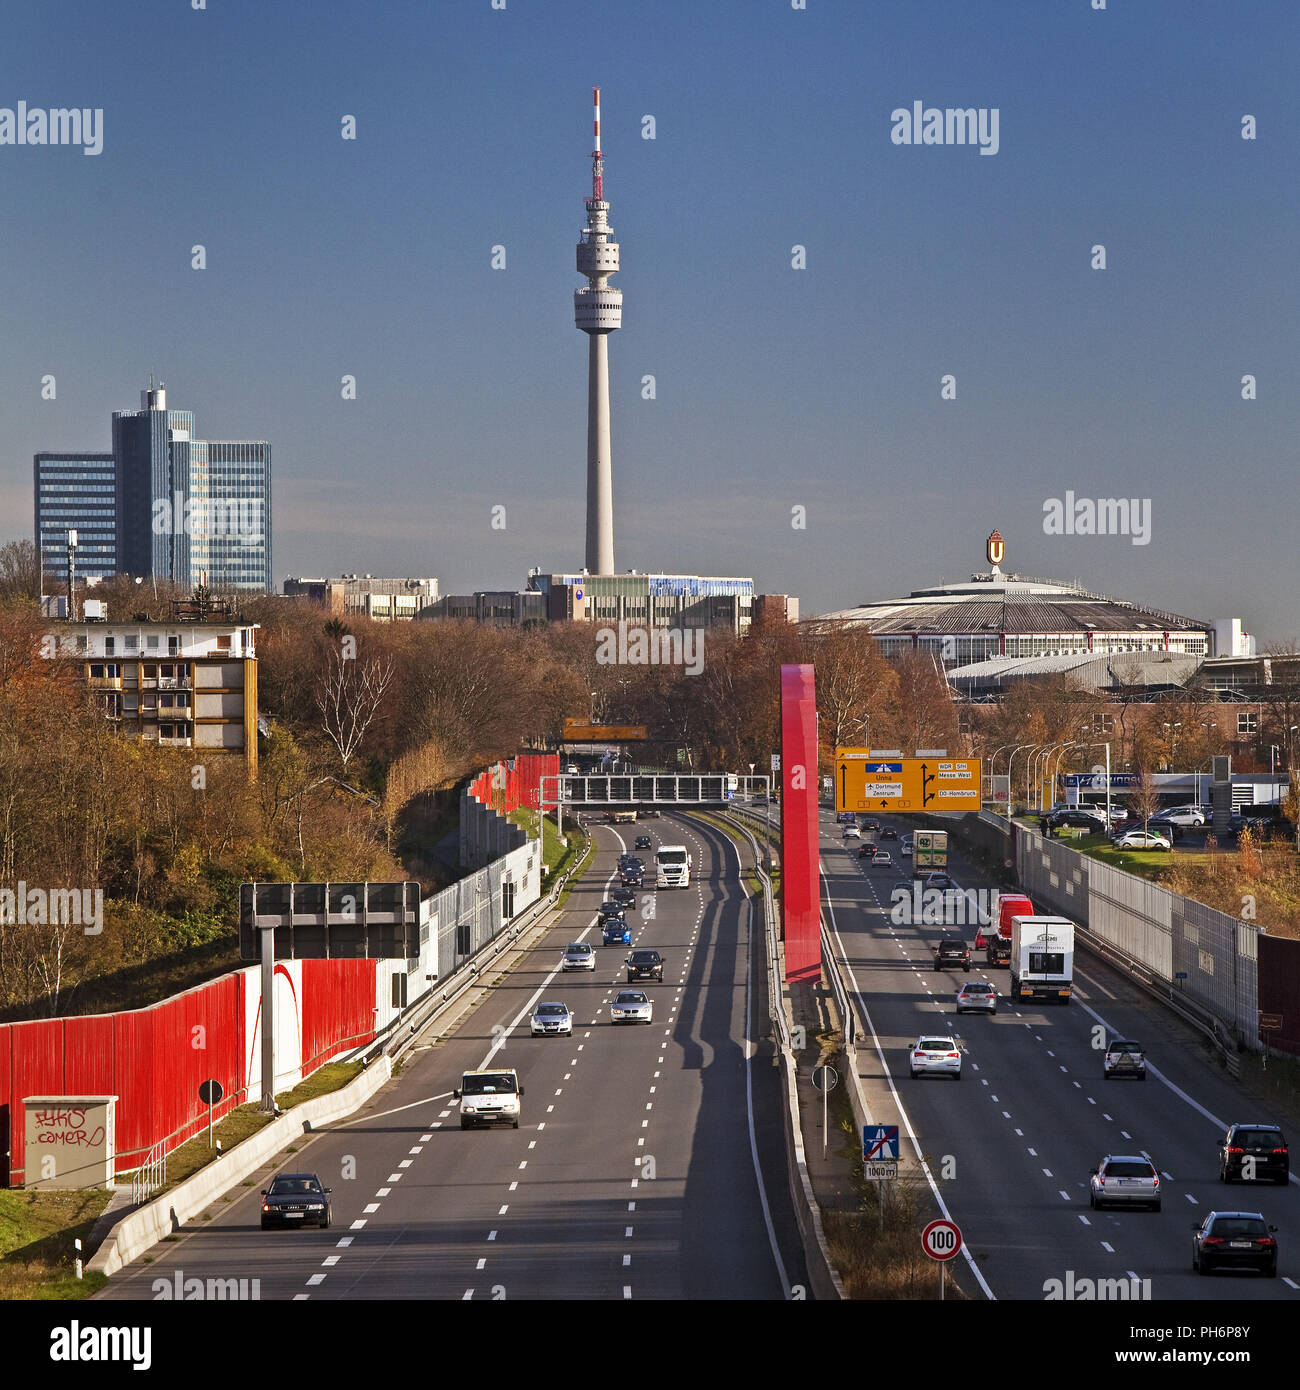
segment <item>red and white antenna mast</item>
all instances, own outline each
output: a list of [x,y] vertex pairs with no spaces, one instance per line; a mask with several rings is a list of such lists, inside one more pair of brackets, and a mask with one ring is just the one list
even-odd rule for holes
[[594,147],[592,155],[593,164],[592,179],[592,202],[603,202],[603,164],[601,150],[600,123],[600,87],[593,88],[594,108]]

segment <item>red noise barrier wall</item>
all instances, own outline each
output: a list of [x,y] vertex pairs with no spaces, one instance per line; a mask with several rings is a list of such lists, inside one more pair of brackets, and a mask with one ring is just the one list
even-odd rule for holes
[[513,767],[502,763],[481,773],[470,782],[469,793],[481,803],[491,807],[503,815],[520,808],[536,808],[538,801],[537,793],[543,776],[553,777],[559,775],[559,754],[520,753],[513,761]]
[[[256,1075],[245,1076],[246,1041],[243,990],[258,990],[257,969],[235,972],[149,1008],[121,1013],[0,1025],[0,1187],[24,1182],[24,1095],[116,1095],[116,1171],[138,1168],[160,1140],[168,1153],[207,1127],[208,1109],[199,1099],[199,1085],[210,1078],[220,1082],[225,1096],[213,1113],[218,1119],[246,1101],[248,1082],[260,1079],[260,1054],[252,1059]],[[375,1036],[377,963],[372,960],[302,960],[302,1070],[304,1077],[335,1054],[357,1048]]]
[[818,810],[818,755],[814,671],[811,665],[783,665],[781,673],[781,777],[782,781],[781,914],[787,982],[816,982],[821,976]]

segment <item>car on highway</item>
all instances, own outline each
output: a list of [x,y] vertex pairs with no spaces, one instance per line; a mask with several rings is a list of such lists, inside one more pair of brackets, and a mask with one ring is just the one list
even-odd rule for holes
[[521,1100],[525,1091],[514,1068],[464,1072],[460,1087],[453,1091],[452,1096],[460,1102],[460,1124],[461,1130],[497,1124],[508,1124],[517,1129],[521,1113]]
[[837,813],[836,818],[836,823],[841,825],[848,824],[856,824],[857,822],[855,813],[846,811]]
[[1193,1223],[1192,1268],[1201,1275],[1209,1275],[1218,1268],[1253,1268],[1266,1277],[1276,1277],[1278,1270],[1278,1245],[1274,1235],[1278,1228],[1267,1223],[1261,1212],[1223,1212],[1211,1211],[1201,1223]]
[[962,1068],[961,1053],[955,1038],[948,1035],[926,1035],[919,1038],[910,1050],[910,1068],[912,1080],[927,1075],[948,1075],[960,1081]]
[[596,965],[596,956],[591,944],[584,942],[574,942],[566,946],[562,959],[561,966],[562,971],[577,970],[590,970],[594,972]]
[[980,1011],[996,1015],[997,1009],[997,993],[993,985],[983,982],[966,982],[958,989],[956,1000],[956,1014],[961,1014],[968,1011]]
[[879,836],[882,841],[887,840],[899,840],[898,831],[892,827],[884,826],[879,830]]
[[598,910],[598,925],[608,918],[625,916],[625,908],[617,899],[612,896],[603,902]]
[[1149,1206],[1158,1212],[1161,1208],[1160,1175],[1152,1163],[1142,1155],[1106,1155],[1097,1168],[1090,1170],[1090,1205],[1097,1211],[1108,1205]]
[[641,850],[650,850],[652,847],[652,838],[648,835],[640,835],[636,837],[634,844],[634,849]]
[[958,887],[956,881],[947,873],[935,871],[924,874],[921,879],[922,891],[933,889],[938,890],[954,889]]
[[842,838],[846,840],[851,839],[861,839],[861,832],[856,824],[846,824],[843,829]]
[[262,1190],[261,1217],[261,1229],[266,1230],[278,1226],[298,1226],[314,1224],[323,1229],[331,1225],[330,1188],[323,1186],[317,1174],[309,1171],[277,1174],[268,1188]]
[[904,857],[911,857],[913,854],[913,842],[910,837],[906,837],[900,840],[899,847],[900,854]]
[[1170,852],[1172,848],[1171,839],[1154,832],[1134,829],[1113,837],[1112,843],[1115,848],[1120,849],[1158,851]]
[[637,990],[623,990],[616,995],[610,1007],[611,1023],[643,1022],[647,1024],[653,1022],[653,1003],[645,992]]
[[537,1003],[532,1015],[530,1026],[532,1036],[555,1035],[571,1035],[573,1027],[572,1013],[564,1003],[556,1001]]
[[624,918],[607,918],[602,925],[602,943],[606,945],[617,944],[630,945],[632,935],[630,926]]
[[611,895],[611,900],[617,903],[626,910],[634,910],[636,903],[636,894],[633,887],[626,884],[614,889]]
[[863,821],[861,827],[864,831],[879,832],[881,828],[879,821],[870,818]]
[[639,949],[634,951],[626,958],[627,978],[629,983],[639,979],[652,978],[662,982],[664,971],[664,959],[656,949]]
[[963,970],[968,972],[970,968],[970,953],[968,943],[960,936],[953,934],[944,934],[933,948],[934,968],[940,970],[952,966],[960,965]]
[[1129,1076],[1142,1081],[1146,1080],[1147,1068],[1145,1054],[1141,1043],[1133,1040],[1115,1039],[1109,1043],[1103,1056],[1103,1079]]
[[887,866],[892,864],[892,858],[888,851],[882,849],[878,849],[872,854],[871,863],[877,866]]
[[871,859],[877,851],[877,846],[874,842],[868,841],[860,845],[858,852],[858,857],[862,859]]
[[1284,1185],[1289,1182],[1289,1149],[1281,1128],[1275,1124],[1252,1123],[1233,1123],[1219,1146],[1219,1179],[1225,1184],[1232,1181],[1272,1181]]

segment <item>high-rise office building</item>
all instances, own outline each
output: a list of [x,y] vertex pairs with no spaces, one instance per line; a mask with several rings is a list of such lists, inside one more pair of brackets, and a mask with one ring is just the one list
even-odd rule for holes
[[[169,580],[186,587],[200,582],[217,591],[269,592],[273,590],[271,544],[271,445],[266,441],[211,441],[195,439],[193,412],[167,409],[165,388],[149,384],[138,411],[112,412],[112,454],[36,455],[37,543],[45,569],[66,576],[67,530],[78,530],[77,572],[89,574],[121,573]],[[86,462],[66,483],[58,478],[56,461]],[[74,483],[91,490],[67,494],[73,501],[59,506],[57,489]],[[109,512],[104,517],[98,511],[106,481]],[[100,563],[110,553],[111,564]]]
[[45,573],[66,584],[69,532],[77,533],[76,573],[84,578],[107,578],[117,571],[115,479],[114,456],[110,453],[39,453],[34,456],[34,476],[36,547]]

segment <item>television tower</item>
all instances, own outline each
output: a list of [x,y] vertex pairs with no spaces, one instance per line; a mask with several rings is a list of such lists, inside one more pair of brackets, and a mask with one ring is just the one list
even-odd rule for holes
[[600,135],[600,87],[594,88],[594,142],[591,196],[585,200],[587,220],[576,249],[577,270],[590,284],[574,292],[575,326],[589,335],[586,568],[592,574],[614,574],[608,347],[608,334],[622,326],[622,291],[608,287],[608,278],[619,270],[619,246],[607,221],[609,205],[603,198],[603,170]]

